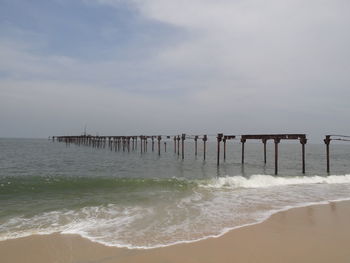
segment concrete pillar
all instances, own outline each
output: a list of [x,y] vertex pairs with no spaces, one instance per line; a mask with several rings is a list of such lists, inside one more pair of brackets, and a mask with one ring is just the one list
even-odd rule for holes
[[280,143],[280,139],[279,138],[275,138],[274,140],[275,146],[275,175],[279,174],[278,173],[278,144]]
[[246,139],[241,138],[242,148],[242,152],[241,163],[244,164],[244,160],[245,150],[245,145]]
[[222,140],[223,135],[224,134],[220,133],[218,134],[217,135],[217,166],[219,166],[220,162],[220,144]]
[[161,151],[160,146],[161,136],[158,136],[158,154],[160,157],[160,153]]
[[224,151],[224,161],[226,161],[226,144],[227,138],[225,135],[223,139]]
[[262,141],[264,145],[264,163],[266,164],[267,161],[265,160],[267,160],[266,155],[266,149],[267,139],[262,139]]
[[331,140],[329,134],[328,136],[327,134],[326,139],[324,139],[324,143],[326,144],[326,153],[327,169],[327,173],[330,173],[330,150],[329,148]]
[[207,135],[204,135],[202,140],[203,140],[204,147],[203,148],[203,159],[206,160],[206,149]]
[[184,160],[184,143],[186,135],[187,134],[182,134],[181,138],[182,144],[182,160]]
[[302,138],[301,140],[300,138],[300,142],[302,145],[302,173],[305,174],[305,144],[307,143],[307,139],[306,138]]

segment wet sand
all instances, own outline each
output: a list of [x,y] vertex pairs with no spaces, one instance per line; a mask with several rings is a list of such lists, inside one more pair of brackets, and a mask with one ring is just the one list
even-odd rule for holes
[[59,263],[78,262],[95,263],[130,262],[165,263],[186,262],[190,263],[229,262],[266,262],[270,263],[307,262],[334,262],[341,263],[350,262],[350,201],[344,201],[293,209],[275,214],[263,223],[234,230],[219,238],[213,238],[193,243],[148,250],[131,250],[105,246],[95,243],[76,235],[53,234],[49,235],[38,235],[0,242],[0,263]]

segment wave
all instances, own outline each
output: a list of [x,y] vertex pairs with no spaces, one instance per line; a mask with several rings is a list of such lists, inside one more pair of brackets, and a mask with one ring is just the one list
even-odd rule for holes
[[5,177],[0,178],[0,195],[40,193],[69,192],[88,192],[92,190],[127,192],[140,190],[155,189],[184,190],[198,187],[222,189],[251,188],[263,188],[281,186],[308,184],[335,184],[350,183],[350,175],[312,176],[284,177],[277,176],[256,174],[249,177],[244,177],[239,175],[235,176],[231,176],[219,177],[211,179],[201,179],[193,180],[182,178],[164,178],[160,179],[156,178],[135,178],[95,177],[78,177],[56,176],[27,176]]
[[219,177],[201,185],[202,187],[211,188],[264,188],[278,186],[296,185],[309,184],[335,184],[350,183],[350,174],[348,175],[333,175],[325,177],[321,176],[311,176],[289,177],[279,177],[268,175],[253,175],[248,178],[241,176],[235,176]]

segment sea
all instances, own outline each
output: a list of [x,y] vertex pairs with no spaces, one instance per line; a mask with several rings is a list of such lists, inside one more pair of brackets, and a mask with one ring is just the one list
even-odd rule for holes
[[350,200],[350,144],[331,143],[331,174],[326,173],[325,144],[306,144],[306,174],[302,174],[301,146],[299,142],[280,142],[279,147],[279,174],[274,176],[274,143],[267,143],[267,163],[264,165],[263,144],[258,142],[245,143],[245,164],[241,165],[241,145],[238,140],[228,142],[225,162],[221,153],[219,168],[216,164],[216,141],[214,137],[207,142],[206,160],[203,160],[203,142],[198,142],[198,156],[194,152],[194,141],[185,140],[184,160],[175,152],[172,140],[165,141],[167,147],[166,151],[162,140],[160,157],[155,144],[154,153],[149,142],[147,152],[141,153],[139,144],[137,150],[116,151],[108,148],[95,148],[87,146],[61,143],[45,139],[0,139],[0,241],[29,236],[35,234],[43,235],[52,233],[75,234],[105,245],[133,249],[148,249],[218,237],[233,229],[262,222],[275,213],[292,208],[344,200]]

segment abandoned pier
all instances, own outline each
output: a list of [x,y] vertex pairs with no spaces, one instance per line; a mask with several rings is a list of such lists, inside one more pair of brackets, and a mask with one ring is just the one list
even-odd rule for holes
[[[144,135],[134,136],[94,136],[85,134],[77,136],[52,136],[51,140],[66,143],[68,145],[72,144],[89,146],[96,148],[104,148],[108,147],[111,151],[116,151],[133,152],[138,151],[141,153],[146,153],[149,151],[156,152],[161,155],[162,148],[165,153],[167,150],[167,143],[173,141],[173,152],[183,159],[185,158],[185,141],[194,140],[194,155],[198,156],[198,143],[203,143],[203,159],[206,159],[208,135],[188,135],[184,134],[178,135],[154,135],[148,136]],[[268,141],[273,141],[274,145],[274,160],[275,174],[278,175],[278,149],[279,143],[283,140],[293,140],[298,141],[301,145],[301,155],[302,165],[301,170],[305,175],[305,146],[307,142],[306,134],[275,134],[233,135],[228,135],[221,133],[216,135],[217,149],[217,166],[219,166],[222,157],[225,162],[226,156],[227,142],[231,140],[239,140],[241,144],[241,163],[244,164],[245,160],[245,143],[249,140],[256,140],[261,141],[263,145],[264,162],[266,165],[266,146]],[[350,136],[340,135],[326,135],[324,141],[326,148],[327,173],[330,173],[330,145],[331,141],[350,141]]]

